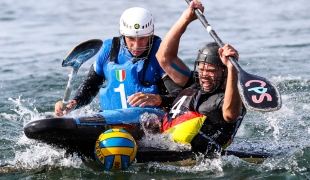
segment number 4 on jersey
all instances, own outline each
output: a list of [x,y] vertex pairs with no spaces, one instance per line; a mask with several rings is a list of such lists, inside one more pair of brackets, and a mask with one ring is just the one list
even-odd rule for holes
[[187,96],[183,96],[172,108],[169,113],[169,116],[170,114],[171,118],[174,118],[180,113],[181,109],[180,111],[181,106],[184,102],[186,100]]

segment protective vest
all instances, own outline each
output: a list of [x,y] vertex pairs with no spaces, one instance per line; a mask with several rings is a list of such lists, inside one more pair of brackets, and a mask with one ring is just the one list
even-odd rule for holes
[[[145,70],[147,67],[148,60],[150,57],[147,58],[147,60],[134,62],[125,55],[119,51],[119,47],[115,47],[115,37],[112,44],[111,51],[110,60],[104,68],[104,73],[107,81],[105,87],[100,89],[100,104],[102,110],[109,110],[116,109],[127,108],[131,107],[129,103],[127,103],[127,97],[138,92],[142,92],[154,94],[158,94],[158,90],[156,85],[146,86],[142,85],[138,77],[139,72],[144,71],[143,74],[145,74]],[[114,61],[116,60],[115,55],[117,52],[117,59],[125,58],[126,62],[123,64],[119,64]],[[154,43],[156,42],[154,39]]]
[[[180,94],[176,99],[173,104],[173,106],[168,115],[166,115],[163,121],[163,125],[162,130],[164,132],[171,133],[171,134],[175,141],[186,144],[190,144],[193,146],[201,144],[202,143],[192,143],[197,139],[202,138],[206,141],[213,141],[224,150],[227,147],[231,144],[233,139],[242,120],[243,116],[235,123],[226,123],[221,115],[216,117],[215,114],[220,114],[222,111],[219,112],[219,106],[221,109],[221,103],[224,97],[224,92],[219,92],[211,94],[203,94],[198,89],[188,88],[183,91]],[[198,112],[202,105],[205,113],[204,115]],[[243,115],[246,113],[244,111]],[[201,97],[206,96],[208,97]]]

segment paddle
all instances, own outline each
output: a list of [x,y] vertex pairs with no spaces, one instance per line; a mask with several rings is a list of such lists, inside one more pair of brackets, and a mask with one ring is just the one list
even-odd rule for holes
[[[158,148],[150,147],[139,147],[138,150],[136,157],[138,163],[143,163],[151,161],[164,162],[169,162],[173,164],[180,163],[189,163],[195,165],[196,163],[196,158],[192,151],[181,151],[167,150]],[[258,153],[244,152],[229,150],[225,150],[221,152],[221,156],[227,156],[232,155],[237,157],[247,162],[253,163],[257,163],[258,164],[263,162],[268,158],[272,158],[273,156],[272,154],[268,153]],[[207,158],[214,158],[212,157],[204,157]]]
[[69,78],[65,93],[63,99],[63,104],[62,109],[65,109],[69,99],[74,81],[75,81],[78,70],[81,65],[96,54],[100,49],[102,45],[102,40],[98,39],[92,39],[85,41],[75,46],[64,59],[62,63],[63,68],[64,67],[68,66],[72,67],[72,70],[70,76],[69,74]]
[[[229,57],[230,61],[237,70],[239,74],[238,79],[238,87],[239,93],[243,102],[247,108],[254,111],[267,112],[279,110],[281,107],[282,103],[280,94],[276,87],[273,83],[262,77],[248,73],[243,70],[238,63],[233,57]],[[205,17],[199,9],[195,9],[195,13],[208,32],[217,44],[221,47],[225,45],[217,35],[210,25],[207,21]],[[190,5],[191,0],[184,0]]]

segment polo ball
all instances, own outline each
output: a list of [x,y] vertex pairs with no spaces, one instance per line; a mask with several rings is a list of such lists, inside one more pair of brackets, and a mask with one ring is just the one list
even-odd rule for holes
[[137,149],[137,145],[135,140],[129,133],[122,129],[110,129],[101,134],[96,141],[95,148],[95,152],[94,152],[96,160],[104,169],[109,171],[112,170],[124,170],[128,168],[132,163],[136,157]]

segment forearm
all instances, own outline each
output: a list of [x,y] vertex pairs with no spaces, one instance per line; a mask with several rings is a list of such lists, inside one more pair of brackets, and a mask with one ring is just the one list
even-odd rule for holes
[[225,94],[224,98],[223,109],[223,116],[226,122],[230,123],[236,122],[242,112],[242,102],[238,89],[237,85],[238,81],[238,74],[237,70],[233,67],[228,67],[228,74],[227,78]]
[[99,75],[94,71],[93,66],[90,69],[88,74],[86,78],[83,83],[82,83],[78,89],[75,94],[75,97],[72,99],[77,101],[77,104],[76,109],[82,106],[89,104],[97,94],[99,91],[100,87],[101,87],[104,80],[105,80],[104,77],[103,77]]
[[179,47],[180,40],[182,35],[185,31],[187,27],[190,22],[190,20],[186,19],[183,14],[179,19],[173,26],[166,35],[161,43],[161,44],[157,53],[156,56],[160,65],[167,74],[179,85],[183,87],[189,78],[190,70],[186,65],[177,55]]
[[161,65],[165,66],[169,66],[172,61],[177,58],[177,56],[181,35],[185,32],[188,25],[197,18],[194,11],[196,7],[197,8],[199,9],[203,12],[204,11],[204,7],[199,3],[195,2],[191,2],[189,7],[184,11],[180,17],[168,32],[164,38],[158,51],[156,55]]
[[181,16],[178,20],[172,27],[168,32],[163,39],[156,55],[157,59],[158,59],[159,63],[163,68],[167,66],[176,58],[178,58],[177,55],[179,47],[180,40],[182,35],[185,31],[189,23],[190,22],[186,22]]

